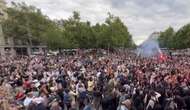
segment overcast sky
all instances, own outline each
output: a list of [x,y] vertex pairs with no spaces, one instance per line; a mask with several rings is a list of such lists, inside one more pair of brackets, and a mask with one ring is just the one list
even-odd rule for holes
[[120,17],[124,23],[128,26],[130,32],[133,36],[134,41],[138,44],[147,38],[152,32],[157,31],[161,31],[165,29],[170,26],[174,27],[177,31],[180,27],[188,23],[190,23],[190,0],[6,0],[9,4],[11,1],[20,2],[24,2],[28,4],[36,6],[36,7],[41,9],[43,13],[49,16],[50,18],[54,19],[58,19],[62,18],[65,19],[71,16],[73,11],[75,10],[80,12],[82,20],[88,20],[92,22],[94,24],[98,22],[104,22],[104,21],[107,16],[107,12],[110,12],[115,15]]

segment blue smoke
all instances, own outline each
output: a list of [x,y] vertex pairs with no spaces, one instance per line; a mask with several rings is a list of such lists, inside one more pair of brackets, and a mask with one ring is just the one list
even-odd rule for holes
[[158,41],[157,40],[158,34],[154,33],[150,36],[150,37],[137,48],[137,52],[138,56],[145,57],[151,57],[159,55],[161,52]]

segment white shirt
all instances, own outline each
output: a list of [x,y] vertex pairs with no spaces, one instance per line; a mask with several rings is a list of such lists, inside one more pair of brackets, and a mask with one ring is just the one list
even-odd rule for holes
[[44,98],[42,97],[36,97],[38,98],[34,98],[32,101],[38,104],[42,103],[43,101],[44,103]]
[[24,107],[25,105],[26,107],[30,105],[29,104],[32,102],[32,98],[26,97],[23,103],[24,103]]

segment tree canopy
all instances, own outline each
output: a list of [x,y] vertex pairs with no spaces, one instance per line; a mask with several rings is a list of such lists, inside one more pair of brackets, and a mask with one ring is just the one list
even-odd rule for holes
[[81,21],[80,12],[74,11],[72,16],[67,19],[52,20],[43,14],[40,10],[33,6],[29,6],[24,3],[15,3],[13,2],[11,6],[7,10],[8,15],[8,19],[3,22],[3,30],[6,37],[12,37],[17,40],[22,41],[20,44],[38,45],[42,43],[47,45],[50,49],[71,48],[106,48],[111,47],[109,48],[122,47],[131,47],[135,45],[132,39],[132,37],[128,30],[127,26],[122,22],[120,18],[109,13],[104,23],[100,24],[100,23],[93,25],[88,21]]
[[173,47],[176,48],[182,49],[185,48],[190,48],[190,24],[188,24],[182,27],[182,28],[177,31],[173,39],[173,45],[174,43]]
[[165,47],[169,48],[172,47],[173,43],[172,45],[173,42],[172,41],[175,34],[174,29],[171,27],[167,28],[164,32],[161,32],[159,39],[160,48],[161,47]]
[[186,25],[181,28],[180,28],[176,33],[172,27],[170,27],[163,32],[161,32],[159,39],[160,46],[163,47],[170,48],[179,49],[190,48],[190,24],[188,24]]

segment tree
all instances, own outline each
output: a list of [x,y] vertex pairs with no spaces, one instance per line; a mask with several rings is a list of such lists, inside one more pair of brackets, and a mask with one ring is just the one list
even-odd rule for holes
[[53,25],[52,21],[47,18],[47,16],[44,16],[39,9],[36,8],[32,6],[28,6],[24,3],[19,3],[17,4],[13,2],[11,7],[7,9],[7,12],[9,16],[7,20],[4,23],[3,21],[4,32],[6,37],[13,37],[22,41],[22,44],[28,44],[32,43],[32,45],[38,45],[42,42],[44,42],[44,37],[43,35],[47,32],[48,32],[49,27],[53,27]]
[[47,32],[42,33],[44,34],[43,37],[44,40],[48,47],[53,50],[56,49],[58,49],[66,47],[66,46],[62,44],[65,44],[64,40],[66,39],[63,39],[63,34],[62,30],[57,27],[58,26],[53,23],[52,24],[48,24],[50,25],[46,31]]
[[158,39],[159,41],[160,47],[165,48],[163,47],[168,48],[174,47],[173,46],[173,41],[172,41],[175,34],[175,32],[173,28],[171,27],[167,28],[163,33],[162,31]]
[[188,24],[184,26],[180,29],[179,29],[173,39],[174,47],[175,48],[183,49],[184,48],[189,48],[190,46],[190,24]]
[[62,24],[61,22],[59,23],[63,25],[61,27],[64,31],[67,39],[73,46],[73,48],[93,48],[95,44],[96,40],[94,35],[93,32],[92,28],[89,21],[85,22],[81,22],[80,19],[80,14],[78,12],[74,11],[73,14],[74,15],[67,20],[62,20]]
[[104,23],[101,24],[97,23],[97,25],[92,26],[89,21],[81,21],[80,17],[80,13],[75,10],[70,18],[63,20],[64,19],[58,20],[52,20],[47,17],[41,13],[41,11],[33,6],[29,6],[24,3],[15,3],[13,2],[11,8],[10,6],[7,10],[9,17],[6,21],[3,22],[5,37],[12,37],[23,42],[21,45],[27,45],[29,44],[34,45],[38,45],[42,43],[47,44],[48,47],[52,49],[71,48],[105,48],[126,47],[130,47],[134,45],[132,37],[128,31],[128,28],[124,24],[119,17],[115,16],[108,12],[108,16]]
[[190,46],[190,24],[188,24],[186,25],[181,28],[176,32],[175,33],[172,27],[170,27],[163,32],[161,34],[159,38],[159,43],[161,47],[165,47],[170,48],[180,49],[189,48]]
[[105,46],[106,45],[112,48],[117,47],[131,47],[133,43],[132,38],[129,32],[128,33],[128,29],[121,20],[120,18],[109,13],[108,12],[108,17],[105,22],[106,23],[102,25],[103,30],[102,35],[103,41],[105,42],[101,42],[104,44],[104,48]]
[[80,20],[80,16],[79,12],[75,11],[73,11],[73,19],[79,22]]

